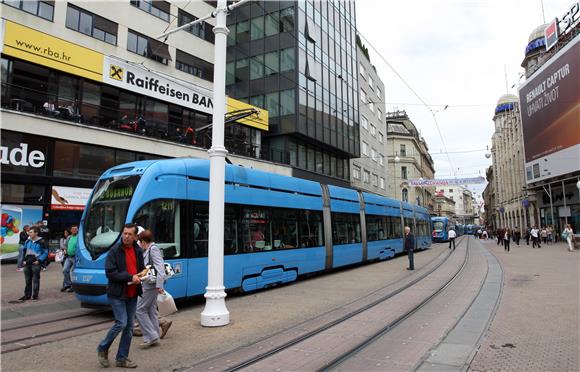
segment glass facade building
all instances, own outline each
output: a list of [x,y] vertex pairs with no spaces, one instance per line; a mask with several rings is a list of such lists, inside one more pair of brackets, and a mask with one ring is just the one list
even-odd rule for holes
[[229,28],[226,77],[227,95],[269,111],[269,133],[262,133],[262,158],[294,166],[296,175],[308,178],[323,177],[325,182],[348,185],[349,179],[349,159],[360,157],[358,95],[355,10],[355,1],[255,1],[234,11],[228,17]]

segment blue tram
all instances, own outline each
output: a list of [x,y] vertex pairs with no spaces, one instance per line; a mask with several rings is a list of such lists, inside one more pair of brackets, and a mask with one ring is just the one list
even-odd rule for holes
[[466,225],[465,226],[465,234],[468,235],[473,235],[477,230],[477,228],[474,228],[474,225],[470,224]]
[[457,237],[464,235],[464,225],[462,224],[456,224],[455,227],[455,231],[457,235]]
[[453,224],[448,217],[432,217],[431,219],[433,227],[432,237],[434,242],[445,242],[449,240],[448,231],[453,225]]
[[[429,213],[425,208],[368,193],[226,164],[225,185],[224,256],[224,284],[227,289],[238,288],[249,291],[296,280],[298,276],[369,261],[388,259],[403,251],[403,225],[413,228],[418,249],[427,249],[431,244]],[[108,250],[119,241],[124,223],[133,222],[152,230],[166,261],[171,263],[176,273],[166,284],[166,288],[176,299],[203,294],[207,285],[209,161],[189,158],[143,161],[120,165],[107,170],[97,182],[81,220],[79,245],[73,277],[73,290],[83,305],[107,305],[104,265]]]

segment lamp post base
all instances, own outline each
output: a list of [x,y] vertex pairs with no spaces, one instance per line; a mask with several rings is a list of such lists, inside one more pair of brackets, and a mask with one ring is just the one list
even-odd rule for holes
[[206,292],[204,296],[206,299],[206,304],[201,316],[201,325],[207,327],[217,327],[227,325],[230,321],[229,312],[225,304],[225,299],[226,295],[225,291],[225,287],[206,287]]

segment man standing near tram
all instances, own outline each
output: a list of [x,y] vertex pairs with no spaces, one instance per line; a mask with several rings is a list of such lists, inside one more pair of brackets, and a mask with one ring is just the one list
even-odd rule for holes
[[404,242],[404,249],[407,251],[408,255],[409,262],[409,266],[406,270],[414,270],[414,258],[415,240],[414,236],[411,232],[411,231],[410,227],[406,226],[404,228],[405,237]]
[[450,227],[449,232],[448,230],[449,244],[449,248],[450,250],[453,244],[453,250],[455,250],[455,246],[456,232],[455,232],[453,227]]

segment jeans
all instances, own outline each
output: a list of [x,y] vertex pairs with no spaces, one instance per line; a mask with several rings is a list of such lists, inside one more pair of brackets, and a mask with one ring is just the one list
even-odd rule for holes
[[453,245],[453,249],[455,249],[455,238],[450,238],[449,243],[449,248],[450,250],[452,245]]
[[24,295],[29,298],[32,297],[38,297],[39,293],[40,281],[41,264],[31,264],[33,263],[24,265],[25,284],[25,288]]
[[413,250],[409,250],[408,252],[409,268],[409,269],[414,270],[414,255]]
[[105,337],[99,344],[97,350],[100,352],[104,352],[108,351],[118,334],[122,332],[121,338],[116,358],[117,361],[122,361],[128,358],[132,338],[133,328],[137,304],[137,297],[125,299],[110,297],[109,295],[108,299],[113,311],[115,320],[114,324]]
[[69,256],[64,260],[63,275],[64,276],[63,283],[63,288],[67,288],[72,286],[71,275],[71,271],[74,270],[74,265],[75,257],[73,256]]

